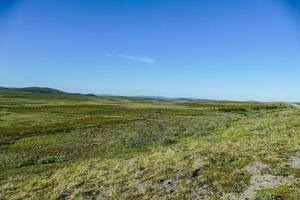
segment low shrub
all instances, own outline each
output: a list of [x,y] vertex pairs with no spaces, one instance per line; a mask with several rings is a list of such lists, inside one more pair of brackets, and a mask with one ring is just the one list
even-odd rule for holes
[[283,200],[283,197],[282,196],[275,193],[259,193],[261,194],[257,194],[254,198],[253,200]]
[[240,193],[244,191],[248,186],[250,182],[250,178],[251,176],[250,174],[246,172],[238,171],[239,172],[235,172],[231,178],[230,181],[224,184],[225,188],[228,192]]

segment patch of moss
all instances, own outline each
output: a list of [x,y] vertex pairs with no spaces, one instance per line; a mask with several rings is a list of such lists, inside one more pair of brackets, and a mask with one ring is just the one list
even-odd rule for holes
[[299,199],[300,196],[299,196],[294,192],[292,188],[286,185],[282,185],[275,188],[268,189],[264,189],[257,192],[255,197],[254,200],[294,200]]

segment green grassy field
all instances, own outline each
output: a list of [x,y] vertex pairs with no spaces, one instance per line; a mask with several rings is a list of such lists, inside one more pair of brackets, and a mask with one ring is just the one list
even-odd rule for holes
[[259,200],[278,199],[300,199],[300,172],[298,164],[300,155],[300,108],[287,104],[272,103],[220,102],[183,102],[140,100],[125,98],[101,97],[60,94],[37,94],[19,91],[0,91],[0,199],[202,199],[243,199],[247,198]]

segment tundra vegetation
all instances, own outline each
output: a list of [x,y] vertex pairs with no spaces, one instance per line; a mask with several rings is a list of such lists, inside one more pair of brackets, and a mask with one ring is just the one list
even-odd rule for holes
[[213,101],[199,102],[160,101],[145,99],[135,99],[116,97],[100,97],[46,92],[0,90],[0,199],[203,199],[250,199],[261,200],[300,199],[300,109],[292,105],[281,103],[229,102]]

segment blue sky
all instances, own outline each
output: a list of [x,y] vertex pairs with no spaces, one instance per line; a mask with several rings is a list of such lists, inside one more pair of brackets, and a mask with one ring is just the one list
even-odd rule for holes
[[46,86],[72,92],[93,93],[106,93],[118,95],[155,95],[175,97],[192,97],[216,99],[249,100],[276,101],[281,100],[300,102],[300,3],[292,0],[202,0],[174,0],[170,1],[164,0],[61,0],[5,0],[0,2],[0,86],[18,87],[33,86]]

